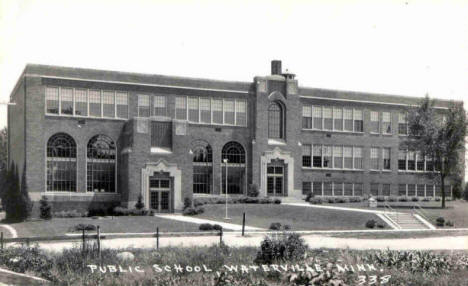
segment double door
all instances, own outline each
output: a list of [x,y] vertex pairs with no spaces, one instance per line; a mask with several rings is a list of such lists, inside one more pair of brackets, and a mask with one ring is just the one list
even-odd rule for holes
[[168,179],[154,178],[150,178],[150,190],[149,188],[150,196],[150,208],[154,211],[160,213],[168,213],[172,211],[171,185],[171,181]]
[[267,194],[270,196],[284,196],[285,194],[284,172],[284,165],[268,165],[267,168]]

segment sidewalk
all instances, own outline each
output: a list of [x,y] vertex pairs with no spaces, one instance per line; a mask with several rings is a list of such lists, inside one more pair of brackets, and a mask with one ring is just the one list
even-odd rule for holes
[[[222,222],[218,221],[198,218],[176,214],[170,214],[166,215],[156,215],[156,217],[173,220],[181,221],[190,223],[201,224],[207,223],[212,224],[217,224],[223,227],[223,229],[233,230],[238,231],[242,230],[242,225]],[[245,230],[250,231],[263,230],[263,229],[255,227],[245,226]]]

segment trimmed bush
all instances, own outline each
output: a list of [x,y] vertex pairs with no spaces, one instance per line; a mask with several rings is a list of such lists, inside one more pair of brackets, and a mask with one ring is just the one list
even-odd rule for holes
[[277,222],[273,222],[272,224],[271,222],[269,229],[272,230],[281,230],[281,223]]
[[416,202],[420,201],[419,200],[419,198],[417,197],[413,197],[412,196],[411,201]]
[[190,207],[183,210],[183,215],[187,215],[189,216],[196,215],[200,214],[204,212],[204,208],[199,206],[194,208]]
[[407,202],[408,200],[408,198],[406,197],[401,197],[397,200],[400,202]]
[[379,196],[376,198],[377,202],[385,202],[385,197],[381,196]]
[[378,222],[377,227],[382,229],[386,226],[384,224],[380,223],[379,224]]
[[388,198],[388,202],[396,202],[397,201],[397,197],[391,196]]
[[209,231],[213,230],[213,225],[208,223],[202,223],[204,224],[200,224],[199,229],[199,230],[204,231]]
[[320,198],[312,198],[309,202],[309,203],[314,204],[322,204],[322,199]]
[[439,197],[435,197],[435,201],[438,201],[436,202],[441,201],[441,198]]
[[217,224],[214,224],[213,226],[213,230],[221,231],[223,229],[221,225]]
[[79,224],[72,227],[72,231],[84,231],[82,230],[89,231],[94,231],[98,228],[94,225],[90,224]]
[[53,217],[60,218],[70,218],[83,217],[87,215],[86,213],[81,213],[76,210],[71,210],[67,211],[63,210],[65,211],[55,212],[53,215]]
[[428,202],[431,201],[431,198],[429,197],[425,197],[421,200],[424,202]]
[[[184,206],[183,210],[184,209],[191,207],[192,207],[192,202],[191,198],[187,197],[185,197],[184,200]],[[195,207],[198,205],[194,205]]]
[[299,259],[304,258],[306,252],[308,248],[304,241],[299,234],[295,233],[284,233],[280,235],[268,236],[262,241],[261,245],[254,262],[258,264],[271,264],[277,261],[294,261]]
[[40,201],[40,218],[45,219],[47,220],[52,218],[52,214],[51,207],[47,198],[48,197],[42,197]]
[[370,220],[368,220],[365,225],[368,229],[369,228],[373,229],[376,225],[376,221],[372,219]]
[[282,200],[281,202],[281,199],[276,198],[275,200],[274,198],[274,204],[281,204]]
[[310,193],[307,193],[305,200],[306,202],[310,202],[311,199],[315,197],[314,196],[313,192],[308,192]]
[[451,221],[446,221],[445,224],[445,226],[452,227],[454,226],[454,223]]
[[257,197],[259,196],[259,192],[258,187],[256,184],[250,184],[248,189],[247,196],[252,197]]
[[438,217],[436,220],[436,225],[442,227],[443,227],[445,223],[445,219],[442,217]]

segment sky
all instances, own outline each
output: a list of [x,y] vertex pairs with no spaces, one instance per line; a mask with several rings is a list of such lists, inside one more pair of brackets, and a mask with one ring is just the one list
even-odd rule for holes
[[[417,96],[428,94],[432,97],[463,100],[468,100],[468,0],[425,0],[419,1],[401,0],[343,0],[303,1],[299,0],[269,1],[208,1],[92,0],[40,0],[0,0],[0,102],[6,102],[20,74],[27,63],[32,63],[135,72],[241,81],[252,81],[253,76],[270,74],[270,61],[274,59],[282,60],[284,69],[296,74],[300,86]],[[0,128],[6,125],[6,106],[0,104]]]

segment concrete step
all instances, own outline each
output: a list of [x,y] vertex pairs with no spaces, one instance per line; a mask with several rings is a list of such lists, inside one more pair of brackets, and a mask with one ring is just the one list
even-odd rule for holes
[[387,213],[389,214],[385,214],[385,216],[393,221],[399,228],[404,229],[429,229],[429,227],[423,223],[412,214],[399,214]]

